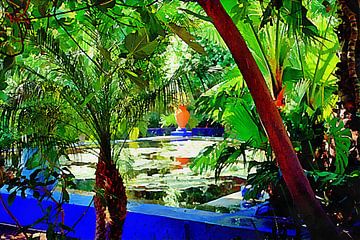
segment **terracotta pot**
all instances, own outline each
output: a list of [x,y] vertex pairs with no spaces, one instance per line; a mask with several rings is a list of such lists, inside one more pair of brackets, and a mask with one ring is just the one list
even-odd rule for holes
[[175,109],[175,118],[179,128],[184,129],[186,126],[190,117],[190,114],[187,109],[186,106],[182,105],[180,105],[176,111]]
[[182,157],[176,157],[176,161],[180,163],[182,164],[180,165],[185,165],[189,162],[190,158]]

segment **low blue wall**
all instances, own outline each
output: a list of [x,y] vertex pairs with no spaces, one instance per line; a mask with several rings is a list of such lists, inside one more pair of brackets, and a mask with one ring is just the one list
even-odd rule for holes
[[219,137],[223,136],[224,132],[224,128],[203,128],[197,127],[199,128],[192,128],[192,135],[195,136],[208,136]]
[[[200,127],[196,128],[192,128],[190,133],[190,130],[188,135],[185,136],[207,136],[218,137],[222,137],[224,133],[224,128],[205,128]],[[157,136],[174,135],[174,133],[173,132],[177,129],[175,128],[148,128],[147,131],[147,135],[150,136]],[[184,135],[180,135],[178,136],[182,136]]]
[[[264,239],[266,235],[271,235],[272,229],[274,224],[272,220],[260,219],[253,216],[254,210],[241,211],[233,214],[226,214],[195,210],[169,207],[151,204],[142,204],[131,202],[128,206],[128,214],[125,223],[123,235],[123,239],[127,240],[166,239],[206,240],[215,239],[229,240],[234,238],[249,239]],[[92,196],[86,196],[75,194],[71,194],[70,199],[70,203],[63,206],[65,219],[65,225],[72,226],[82,217],[75,227],[75,231],[68,234],[69,237],[73,237],[81,239],[94,239],[95,231],[95,211],[93,206],[88,207],[91,202]],[[32,197],[24,198],[17,196],[14,202],[9,208],[23,226],[33,223],[38,219],[42,217],[47,208],[51,207],[53,209],[56,207],[52,201],[45,200],[40,204]],[[15,224],[6,212],[3,207],[0,207],[0,223],[11,224]],[[32,227],[36,229],[47,230],[47,223],[40,223]],[[1,194],[6,202],[8,194],[3,191]],[[288,235],[293,235],[296,233],[292,230],[288,230]],[[55,197],[59,197],[59,193],[55,193]],[[57,220],[53,217],[52,222]]]

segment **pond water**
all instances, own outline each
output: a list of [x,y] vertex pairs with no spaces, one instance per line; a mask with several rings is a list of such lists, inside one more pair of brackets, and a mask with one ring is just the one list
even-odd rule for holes
[[[170,137],[154,137],[150,138],[140,139],[139,141],[126,143],[119,157],[119,167],[125,180],[128,198],[134,200],[145,202],[165,204],[166,205],[186,207],[195,207],[223,196],[240,190],[247,173],[242,163],[235,165],[229,169],[223,171],[219,181],[215,181],[213,172],[209,172],[201,175],[192,171],[189,166],[193,158],[197,156],[202,149],[221,140],[221,138],[208,138],[204,137],[198,138]],[[95,171],[98,149],[91,148],[86,152],[70,155],[71,161],[63,163],[68,166],[76,178],[78,189],[83,190],[91,191],[94,185]]]

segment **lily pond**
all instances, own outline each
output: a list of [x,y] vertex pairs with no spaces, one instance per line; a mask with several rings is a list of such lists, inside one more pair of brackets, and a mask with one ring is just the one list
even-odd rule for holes
[[[212,137],[199,137],[195,138],[173,137],[153,137],[141,139],[135,142],[117,143],[118,148],[123,148],[120,154],[117,155],[119,169],[122,174],[125,181],[127,191],[127,195],[130,200],[174,206],[203,209],[211,210],[226,211],[226,209],[212,208],[205,204],[226,195],[239,191],[246,178],[247,172],[242,162],[223,171],[219,179],[215,181],[214,172],[208,172],[201,174],[193,171],[190,167],[191,162],[204,148],[222,140],[222,138]],[[87,148],[78,153],[70,155],[70,160],[64,162],[75,176],[77,185],[77,190],[88,191],[93,191],[98,149],[94,148]]]

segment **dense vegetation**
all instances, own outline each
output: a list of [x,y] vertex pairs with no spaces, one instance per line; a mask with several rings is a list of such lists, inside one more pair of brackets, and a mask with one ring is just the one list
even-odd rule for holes
[[[351,232],[352,224],[358,220],[358,193],[354,190],[359,181],[359,147],[358,140],[359,82],[357,76],[357,30],[359,5],[356,1],[276,1],[222,0],[222,4],[231,18],[227,19],[218,1],[60,1],[3,0],[0,4],[1,23],[0,30],[0,44],[2,68],[0,74],[0,155],[7,163],[1,175],[1,185],[6,183],[13,199],[16,193],[32,189],[35,197],[41,199],[49,192],[43,187],[54,184],[56,178],[62,182],[62,196],[60,204],[69,200],[66,187],[72,184],[72,174],[59,164],[59,159],[66,154],[81,134],[99,143],[100,151],[96,174],[95,203],[97,214],[97,239],[120,238],[126,211],[126,193],[118,169],[120,164],[112,147],[112,140],[134,138],[148,126],[150,112],[168,113],[172,106],[185,103],[196,106],[197,111],[207,121],[225,125],[225,141],[206,149],[193,164],[194,170],[203,171],[213,169],[218,177],[223,168],[233,164],[245,157],[245,149],[256,149],[265,153],[266,158],[249,164],[250,168],[256,167],[257,173],[249,175],[248,182],[253,186],[247,197],[252,198],[262,190],[270,191],[275,206],[281,206],[281,201],[291,201],[299,208],[283,214],[294,214],[298,209],[315,238],[319,238],[315,231],[334,229],[327,234],[338,234],[333,224],[326,224],[328,214],[333,221]],[[315,194],[322,197],[322,203],[327,213],[318,221],[310,215],[322,211],[308,187],[309,181]],[[26,165],[18,164],[28,151],[34,151]],[[242,35],[227,35],[233,22]],[[53,230],[67,232],[69,227],[59,225]],[[20,172],[37,169],[27,178]],[[296,192],[297,187],[307,192],[303,197]],[[245,54],[249,48],[253,57]],[[346,205],[340,202],[345,195]]]

